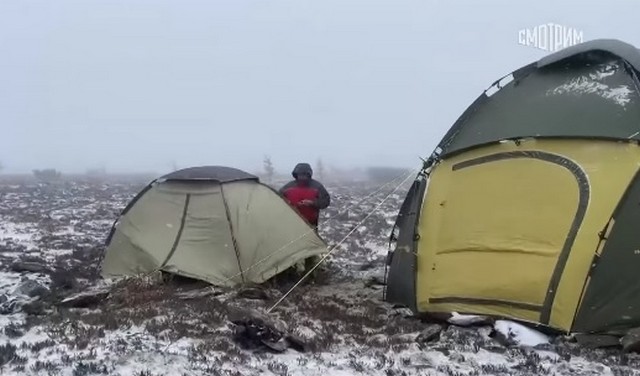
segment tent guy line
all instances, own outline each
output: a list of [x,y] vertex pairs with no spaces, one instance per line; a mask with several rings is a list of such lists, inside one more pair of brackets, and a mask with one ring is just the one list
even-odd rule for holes
[[336,244],[304,275],[275,303],[266,312],[270,313],[292,293],[295,288],[296,288],[316,269],[342,244],[363,224],[397,191],[400,187],[410,179],[416,169],[413,169],[406,177],[403,181],[396,185],[394,189],[364,217],[361,221],[356,224],[350,232],[346,235]]

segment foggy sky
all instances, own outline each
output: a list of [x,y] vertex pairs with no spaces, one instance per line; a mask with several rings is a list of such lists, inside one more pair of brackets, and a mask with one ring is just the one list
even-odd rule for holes
[[72,172],[103,166],[110,171],[168,171],[174,161],[179,167],[207,164],[227,165],[252,170],[261,167],[263,154],[270,154],[278,171],[287,171],[298,161],[314,162],[320,156],[327,165],[366,165],[417,166],[420,156],[427,156],[462,111],[497,78],[549,53],[518,44],[518,31],[551,22],[582,30],[585,39],[616,38],[640,46],[639,1],[509,1],[291,0],[123,1],[65,0],[45,1],[1,0],[0,7],[0,159],[8,173],[49,167]]

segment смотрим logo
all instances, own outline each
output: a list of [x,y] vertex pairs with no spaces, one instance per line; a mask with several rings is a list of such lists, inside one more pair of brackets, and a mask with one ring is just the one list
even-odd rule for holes
[[560,50],[583,42],[584,40],[583,31],[570,27],[553,23],[539,25],[529,29],[518,30],[518,40],[519,44],[532,47],[551,52]]

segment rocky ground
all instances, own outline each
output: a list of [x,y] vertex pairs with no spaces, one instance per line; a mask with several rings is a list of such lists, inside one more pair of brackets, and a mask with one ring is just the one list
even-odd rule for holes
[[[67,181],[51,184],[0,182],[0,374],[30,375],[231,375],[616,375],[640,375],[640,357],[634,354],[621,354],[619,350],[588,350],[562,338],[550,338],[509,322],[469,327],[454,325],[442,326],[417,320],[404,309],[395,309],[382,302],[382,281],[389,232],[409,182],[394,192],[395,184],[386,186],[358,183],[329,185],[334,201],[327,213],[320,233],[332,245],[340,244],[312,282],[301,285],[271,312],[267,320],[289,336],[288,348],[252,342],[237,334],[237,324],[246,312],[262,312],[273,305],[293,283],[283,277],[258,289],[228,290],[212,288],[201,283],[154,275],[123,281],[101,281],[98,273],[103,244],[111,225],[121,209],[143,185],[138,181],[85,182]],[[74,294],[93,291],[93,300],[70,299]],[[513,332],[514,339],[507,344],[499,333]]]

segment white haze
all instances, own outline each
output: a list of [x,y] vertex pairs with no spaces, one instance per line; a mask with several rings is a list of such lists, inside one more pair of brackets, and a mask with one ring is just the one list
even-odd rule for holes
[[71,172],[104,166],[110,171],[166,171],[176,165],[222,164],[248,169],[260,168],[264,154],[270,154],[278,171],[287,171],[298,161],[314,162],[320,156],[326,165],[345,166],[371,165],[414,166],[429,153],[462,111],[497,78],[548,53],[518,44],[518,31],[551,22],[582,30],[585,39],[616,38],[640,46],[637,18],[640,10],[639,1],[481,1],[293,1],[162,1],[158,0],[52,1],[3,0],[0,4],[0,159],[8,173],[49,167]]

